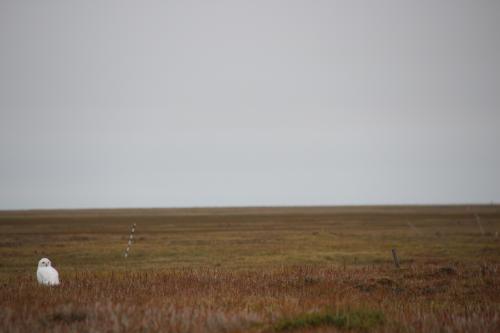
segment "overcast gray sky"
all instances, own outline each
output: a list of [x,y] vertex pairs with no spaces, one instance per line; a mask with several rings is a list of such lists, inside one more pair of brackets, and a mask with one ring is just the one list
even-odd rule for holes
[[500,1],[459,0],[379,1],[272,1],[102,1],[47,1],[0,0],[0,209],[30,208],[273,205],[452,203],[500,201]]

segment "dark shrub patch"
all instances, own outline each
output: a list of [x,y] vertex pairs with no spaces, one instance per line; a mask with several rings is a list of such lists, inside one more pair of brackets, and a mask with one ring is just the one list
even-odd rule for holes
[[438,274],[443,275],[456,275],[457,273],[456,269],[455,269],[452,267],[442,267],[438,270]]
[[274,326],[274,331],[288,331],[298,329],[309,328],[323,326],[334,326],[341,329],[351,329],[366,330],[371,329],[384,323],[385,319],[383,314],[379,311],[365,310],[355,310],[353,311],[344,311],[337,313],[330,312],[314,313],[307,313],[291,318],[285,318],[277,322]]
[[53,314],[48,318],[52,321],[59,322],[63,322],[67,324],[69,324],[85,320],[87,316],[85,313],[81,312],[57,312]]

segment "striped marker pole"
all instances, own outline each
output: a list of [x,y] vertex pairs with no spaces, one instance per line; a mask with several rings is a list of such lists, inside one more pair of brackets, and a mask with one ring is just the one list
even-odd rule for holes
[[129,238],[128,243],[124,256],[126,258],[128,258],[129,253],[131,245],[133,241],[134,235],[136,224],[135,222],[132,226],[131,231]]

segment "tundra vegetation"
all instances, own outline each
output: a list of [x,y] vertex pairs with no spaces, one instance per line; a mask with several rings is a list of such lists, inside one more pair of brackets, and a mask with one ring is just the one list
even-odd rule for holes
[[[312,332],[500,332],[500,206],[482,206],[412,207],[358,207],[175,209],[140,209],[0,212],[0,331],[17,332]],[[36,264],[41,257],[48,257],[60,273],[61,285],[57,287],[39,286],[36,280]],[[136,226],[128,257],[124,256],[134,222]],[[391,249],[397,249],[400,268],[395,268]]]

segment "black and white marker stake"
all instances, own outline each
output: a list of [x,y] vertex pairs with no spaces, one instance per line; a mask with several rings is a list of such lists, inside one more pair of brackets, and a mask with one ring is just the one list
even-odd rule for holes
[[135,222],[132,226],[131,231],[129,238],[127,247],[125,252],[124,257],[127,258],[130,250],[131,245],[133,241],[134,235],[136,224]]

